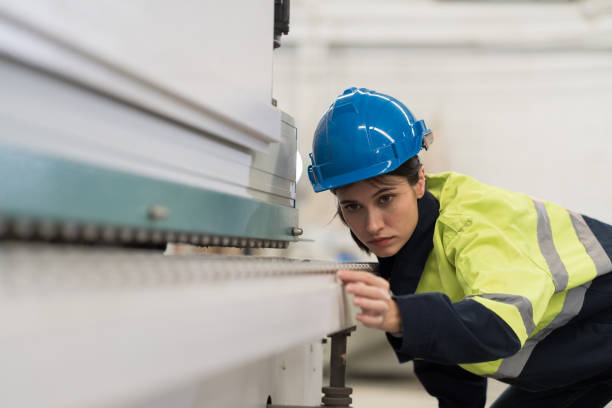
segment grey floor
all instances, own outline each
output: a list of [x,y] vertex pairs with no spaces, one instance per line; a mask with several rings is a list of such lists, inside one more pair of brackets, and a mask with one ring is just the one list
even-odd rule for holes
[[[379,381],[371,379],[354,379],[350,384],[354,391],[352,396],[353,400],[352,406],[356,408],[377,408],[381,407],[390,408],[410,408],[414,407],[425,408],[438,408],[437,400],[429,395],[415,378],[401,379],[395,379],[388,379]],[[489,406],[505,388],[507,385],[494,381],[489,381],[489,388],[487,398],[487,406]]]
[[[426,408],[438,408],[437,400],[427,394],[417,379],[396,379],[391,380],[353,379],[349,385],[354,389],[352,397],[353,401],[352,406],[356,408]],[[489,380],[486,406],[489,407],[492,403],[503,391],[507,385],[494,380]],[[605,408],[612,408],[612,401],[605,406]]]

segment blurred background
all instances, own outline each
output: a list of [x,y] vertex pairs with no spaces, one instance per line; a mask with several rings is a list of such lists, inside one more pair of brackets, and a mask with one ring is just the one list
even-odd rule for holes
[[[289,256],[320,259],[369,260],[352,242],[346,229],[335,216],[335,202],[332,193],[314,194],[305,174],[313,133],[321,115],[342,90],[352,86],[369,88],[398,98],[433,130],[437,139],[430,150],[421,154],[427,172],[457,171],[491,184],[545,199],[612,224],[612,34],[612,0],[378,0],[308,0],[292,2],[290,32],[274,55],[274,95],[280,108],[295,117],[304,172],[296,193],[305,237],[315,240],[290,246]],[[411,367],[397,364],[382,335],[362,328],[349,339],[349,371],[356,389],[354,406],[438,406],[411,378]],[[490,401],[505,387],[494,381],[490,386]]]

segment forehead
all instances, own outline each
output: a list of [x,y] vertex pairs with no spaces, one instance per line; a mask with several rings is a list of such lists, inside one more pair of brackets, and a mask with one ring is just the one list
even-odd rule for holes
[[336,194],[339,199],[346,199],[364,196],[370,196],[383,189],[391,189],[402,188],[409,185],[404,177],[389,175],[380,176],[365,180],[360,181],[341,187],[336,190]]

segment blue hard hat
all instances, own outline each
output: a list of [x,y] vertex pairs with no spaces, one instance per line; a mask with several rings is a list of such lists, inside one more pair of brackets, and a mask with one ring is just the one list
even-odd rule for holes
[[395,98],[363,88],[349,88],[339,96],[323,115],[315,131],[313,142],[313,151],[310,155],[311,164],[308,168],[308,174],[315,192],[332,189],[393,171],[407,160],[419,153],[423,146],[426,150],[433,139],[432,131],[428,129],[423,120],[416,120],[411,111]]

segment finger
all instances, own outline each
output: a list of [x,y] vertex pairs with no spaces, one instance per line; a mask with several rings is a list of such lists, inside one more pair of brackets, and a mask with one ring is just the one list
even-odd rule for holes
[[347,270],[338,270],[337,275],[341,280],[349,282],[351,281],[356,282],[360,281],[366,283],[372,284],[378,279],[385,280],[378,277],[370,272],[359,271]]
[[337,272],[337,277],[345,283],[354,282],[362,282],[373,286],[377,286],[389,290],[389,283],[384,279],[369,272],[357,271],[341,270]]
[[362,309],[363,313],[371,315],[374,314],[382,314],[386,313],[389,309],[389,304],[385,301],[368,299],[366,298],[358,297],[353,300],[354,305]]
[[381,326],[384,320],[382,316],[374,316],[362,314],[357,314],[356,316],[356,320],[360,321],[362,323],[367,327],[371,327],[376,328]]
[[366,298],[379,299],[390,300],[391,296],[388,291],[379,287],[371,286],[361,283],[351,283],[346,286],[347,293],[354,294],[355,296],[368,297]]

